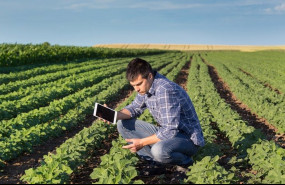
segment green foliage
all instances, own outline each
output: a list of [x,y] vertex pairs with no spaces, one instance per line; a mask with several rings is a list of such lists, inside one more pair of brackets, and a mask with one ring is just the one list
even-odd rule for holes
[[[27,170],[25,175],[22,178],[23,181],[30,183],[69,183],[70,174],[76,170],[80,165],[84,164],[90,155],[90,152],[103,147],[101,143],[109,134],[104,124],[94,124],[93,126],[82,131],[73,138],[67,141],[56,150],[56,154],[50,154],[44,157],[44,160],[41,164],[41,166],[35,169],[31,169]],[[42,138],[48,138],[55,133],[55,129],[49,130],[52,125],[60,131],[64,128],[58,128],[58,126],[68,126],[70,122],[76,123],[80,121],[76,118],[79,116],[84,120],[85,116],[93,106],[94,98],[87,98],[87,97],[97,93],[91,91],[87,95],[78,93],[81,102],[74,111],[72,110],[62,117],[67,122],[59,123],[53,121],[47,124],[34,126],[41,129],[39,130],[32,130],[33,136],[31,138],[29,133],[26,137],[25,143],[29,144],[29,147],[22,148],[22,143],[20,144],[18,149],[14,151],[17,156],[23,150],[27,150],[27,148],[31,148],[35,143],[33,142],[42,142]],[[106,83],[100,84],[103,86],[95,88],[101,90],[101,93],[97,94],[95,98],[95,102],[110,103],[118,96],[120,90],[126,87],[128,83],[125,79],[124,74],[105,79]],[[138,159],[132,154],[131,160],[130,164],[128,156],[131,153],[123,153],[128,151],[123,149],[122,153],[126,155],[126,159],[120,168],[119,160],[116,159],[116,163],[119,169],[123,168],[124,170],[121,181],[125,183],[131,182],[132,183],[141,183],[141,181],[135,181],[131,180],[137,175],[134,165]],[[134,93],[127,101],[116,109],[120,109],[134,99],[136,93]],[[159,67],[169,63],[163,61],[152,66]],[[12,155],[10,149],[4,154],[8,159]],[[17,141],[18,143],[22,141],[24,137],[19,137]],[[10,146],[15,146],[15,144],[11,142]],[[112,133],[115,127],[111,127]],[[112,78],[114,81],[110,84]],[[23,129],[18,132],[22,133]],[[122,83],[114,83],[119,81]],[[58,105],[54,108],[60,107]],[[107,127],[108,131],[109,127]]]
[[206,157],[202,160],[196,163],[191,167],[189,168],[190,170],[191,171],[187,173],[188,178],[185,181],[185,183],[204,184],[225,184],[234,183],[236,182],[236,178],[234,173],[235,169],[232,169],[233,172],[229,172],[224,169],[223,167],[218,164],[219,156],[217,156],[213,158],[210,157]]
[[[253,168],[254,174],[243,174],[249,177],[249,183],[274,183],[272,182],[284,183],[284,154],[280,154],[284,150],[279,148],[274,142],[268,145],[263,134],[259,130],[252,127],[237,114],[220,96],[217,92],[209,75],[209,70],[206,64],[204,64],[195,54],[191,67],[189,75],[188,86],[189,92],[196,109],[201,122],[206,140],[206,145],[198,153],[195,157],[195,160],[202,160],[202,156],[212,156],[215,154],[222,155],[218,152],[223,148],[216,147],[213,143],[215,139],[215,133],[209,125],[215,122],[220,131],[224,132],[229,139],[234,149],[237,149],[238,160],[234,161],[234,158],[230,162],[232,166],[245,165],[249,162]],[[198,181],[202,183],[203,179],[198,179],[200,176],[191,175],[193,171],[189,174],[194,183]],[[232,74],[228,73],[223,79],[230,81]],[[260,98],[243,92],[247,90],[242,90],[244,96],[250,97],[248,96]],[[231,82],[237,90],[241,87],[234,82]],[[203,170],[203,167],[206,168],[208,167],[202,164],[197,166]],[[229,70],[225,68],[220,68],[222,73]],[[213,58],[210,55],[207,56],[211,62]],[[268,111],[268,108],[261,107],[259,108]]]
[[194,157],[194,160],[197,161],[201,161],[203,158],[208,156],[209,157],[221,156],[224,154],[221,151],[223,147],[223,146],[213,143],[209,142],[206,142],[205,146],[200,148],[198,152]]
[[[65,83],[59,82],[61,83],[60,88],[58,82],[57,84],[51,83],[55,86],[41,90],[40,88],[36,94],[32,93],[19,100],[13,101],[4,101],[0,106],[0,120],[6,119],[7,120],[11,119],[15,117],[19,114],[23,112],[28,112],[37,108],[42,107],[47,105],[54,100],[64,97],[81,90],[85,88],[91,87],[95,84],[100,82],[106,78],[110,78],[119,74],[123,73],[125,70],[125,66],[118,66],[117,70],[112,69],[106,70],[107,69],[102,69],[95,72],[87,72],[83,77],[78,76],[74,79],[69,78]],[[59,109],[62,109],[62,106],[58,106]],[[5,91],[9,90],[8,86]],[[45,86],[39,85],[43,88]],[[32,90],[35,91],[35,89]],[[31,79],[34,80],[36,79]]]
[[[119,61],[103,60],[95,62],[70,63],[69,65],[48,65],[51,67],[35,67],[28,66],[0,69],[4,73],[0,75],[0,99],[1,103],[0,119],[2,119],[0,129],[0,170],[6,166],[4,162],[15,158],[24,152],[32,152],[33,147],[61,134],[65,130],[69,130],[85,119],[87,115],[91,114],[95,100],[101,103],[110,103],[118,97],[120,90],[129,87],[122,70],[129,59],[120,59]],[[280,148],[273,142],[266,141],[263,134],[258,130],[248,125],[218,94],[210,78],[208,69],[198,56],[194,55],[189,74],[188,91],[195,107],[203,128],[203,132],[206,140],[206,146],[202,147],[194,158],[196,162],[187,175],[186,183],[238,183],[236,176],[240,175],[235,168],[225,169],[218,162],[220,156],[231,147],[237,152],[237,156],[232,158],[228,164],[233,166],[252,167],[251,173],[241,173],[248,178],[247,183],[285,183],[285,156],[284,149]],[[46,155],[38,168],[27,170],[22,180],[29,183],[43,183],[62,184],[69,183],[70,174],[76,171],[80,165],[84,164],[89,157],[91,153],[102,147],[101,143],[108,135],[109,131],[116,129],[94,124],[97,125],[84,130],[58,148],[55,153]],[[270,92],[262,85],[254,85],[259,81],[251,79],[235,68],[243,61],[227,63],[227,61],[235,60],[239,57],[225,57],[221,54],[213,53],[207,53],[206,58],[215,65],[225,80],[233,87],[237,86],[235,92],[240,92],[240,97],[251,100],[250,107],[256,107],[258,111],[268,115],[272,121],[282,130],[284,126],[283,112],[284,96]],[[110,154],[103,156],[101,165],[95,169],[91,176],[99,183],[142,183],[142,181],[133,181],[138,174],[135,168],[138,159],[128,151],[120,148],[127,143],[120,141],[114,142]],[[160,72],[172,80],[176,78],[189,57],[184,54],[173,53],[165,55],[157,55],[153,58],[148,58],[153,64],[154,69],[164,67]],[[7,47],[0,51],[0,59],[4,57],[3,52],[9,52],[11,65],[18,65],[15,59],[25,61],[24,57],[28,54],[18,45],[16,49],[7,50]],[[284,71],[284,55],[278,55],[279,59],[272,54],[272,61],[279,67],[273,67],[277,75],[276,80],[281,83],[284,78],[278,70]],[[267,75],[260,74],[248,63],[244,66],[248,69],[252,69],[259,79],[273,82],[274,78],[269,79],[265,69],[271,67],[268,63],[262,62],[261,70]],[[224,132],[232,146],[222,146],[217,143],[217,130]],[[144,121],[155,123],[154,119],[147,110],[141,117]],[[119,54],[126,56],[123,52],[110,54],[109,50],[104,50],[101,57],[115,56]],[[136,92],[131,97],[116,110],[120,110],[134,99]],[[41,47],[47,50],[42,52],[47,54],[52,46],[48,43],[44,43]],[[27,61],[32,61],[38,57],[32,53]],[[110,64],[114,67],[109,70],[105,68]],[[218,129],[213,129],[213,122]],[[41,54],[44,63],[46,58]],[[68,52],[74,52],[70,47]],[[237,52],[231,55],[237,56]],[[34,50],[40,53],[39,49]],[[13,59],[13,55],[18,57]]]
[[49,156],[45,156],[45,164],[37,169],[38,170],[31,169],[27,170],[21,180],[28,182],[31,184],[62,184],[66,182],[69,178],[69,176],[73,171],[71,168],[61,162],[56,160],[51,157],[51,154],[47,155]]
[[85,47],[67,46],[51,45],[48,43],[44,43],[42,44],[33,45],[31,44],[0,44],[0,66],[6,67],[9,66],[16,66],[30,64],[48,63],[61,62],[82,59],[99,58],[122,57],[142,55],[147,55],[165,53],[165,51],[155,50],[139,50],[131,49],[127,50],[117,49],[109,49],[101,48]]
[[129,150],[123,149],[121,148],[127,144],[121,137],[121,139],[115,142],[115,141],[112,142],[113,146],[109,154],[107,154],[101,157],[101,161],[100,167],[94,169],[93,173],[90,175],[92,179],[97,180],[99,181],[95,184],[133,184],[144,183],[141,181],[135,181],[131,180],[134,179],[138,174],[136,170],[135,166],[138,161],[134,154],[132,154]]
[[283,134],[285,131],[284,117],[285,107],[285,99],[284,92],[281,94],[275,92],[275,87],[282,92],[284,88],[285,79],[284,70],[285,72],[284,61],[285,56],[284,52],[273,51],[269,52],[246,53],[234,52],[210,52],[207,56],[203,56],[207,61],[216,68],[220,76],[228,85],[231,91],[236,97],[239,100],[248,106],[252,112],[256,113],[259,117],[263,117],[271,124],[278,129],[278,133]]
[[85,128],[74,137],[68,140],[62,145],[56,149],[56,154],[49,154],[46,156],[44,156],[44,162],[42,162],[41,166],[35,169],[30,169],[26,171],[24,176],[20,179],[31,184],[57,184],[68,183],[70,176],[77,168],[79,166],[85,163],[85,161],[90,155],[90,151],[101,148],[102,147],[101,143],[106,139],[110,132],[114,130],[114,128],[105,126],[107,125],[103,123],[100,124],[99,123],[91,125],[93,126],[89,129]]
[[[275,145],[275,143],[271,141],[272,142],[266,141],[264,141],[259,144],[257,144],[253,145],[249,150],[248,148],[248,153],[249,163],[252,164],[252,169],[255,173],[254,178],[248,183],[252,183],[275,184],[284,184],[285,182],[285,150]],[[251,178],[254,175],[250,175]]]
[[[111,103],[120,95],[119,93],[122,89],[127,88],[129,83],[125,78],[125,74],[121,70],[121,74],[104,79],[101,83],[95,83],[93,86],[84,88],[84,89],[59,100],[56,99],[46,107],[42,107],[29,112],[28,113],[20,114],[17,118],[1,122],[0,132],[4,137],[0,138],[0,159],[7,161],[15,158],[24,152],[31,152],[33,147],[34,146],[42,143],[47,140],[60,135],[65,130],[69,130],[85,119],[87,114],[92,114],[92,111],[95,101],[102,103]],[[153,65],[155,67],[163,66],[168,63],[164,61],[160,62],[155,61]],[[173,56],[173,54],[168,54],[162,57]],[[116,82],[120,81],[120,83]],[[58,86],[60,86],[59,82]]]

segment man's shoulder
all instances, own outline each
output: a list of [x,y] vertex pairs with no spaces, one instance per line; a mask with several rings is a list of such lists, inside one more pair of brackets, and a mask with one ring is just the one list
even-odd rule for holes
[[167,92],[169,93],[177,91],[177,87],[175,83],[169,80],[165,77],[164,78],[160,78],[158,82],[156,83],[158,83],[156,91],[158,93],[163,93]]
[[164,76],[160,74],[159,78],[158,79],[157,84],[158,84],[156,89],[156,93],[161,94],[161,93],[166,94],[164,93],[169,94],[179,94],[183,92],[181,91],[185,91],[184,89],[174,82],[170,80]]

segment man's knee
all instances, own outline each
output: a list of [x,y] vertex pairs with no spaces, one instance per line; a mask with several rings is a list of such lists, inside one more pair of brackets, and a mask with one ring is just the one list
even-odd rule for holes
[[170,158],[168,153],[165,149],[164,145],[160,142],[158,143],[157,143],[154,145],[153,146],[151,149],[151,153],[155,161],[159,162],[160,163],[168,163],[169,158]]
[[124,127],[122,119],[121,121],[120,119],[117,123],[117,128],[119,133],[122,134],[123,130],[124,132]]
[[119,132],[119,133],[123,134],[121,133],[129,131],[134,130],[133,126],[134,127],[135,120],[131,120],[133,119],[129,120],[119,120],[117,123],[117,128]]
[[120,127],[121,129],[123,125],[122,120],[118,120],[117,122],[117,126],[118,130]]

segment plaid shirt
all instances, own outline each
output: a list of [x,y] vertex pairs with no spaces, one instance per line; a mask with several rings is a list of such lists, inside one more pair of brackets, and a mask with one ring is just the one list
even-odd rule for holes
[[205,144],[203,135],[200,123],[194,107],[188,95],[184,89],[178,85],[176,83],[172,82],[162,75],[156,72],[155,78],[151,87],[149,91],[146,95],[142,95],[138,94],[132,104],[128,105],[125,109],[129,110],[132,118],[138,117],[143,113],[146,108],[148,108],[150,112],[158,123],[159,123],[160,127],[156,134],[159,139],[164,140],[172,138],[176,136],[178,132],[182,132],[186,133],[195,145],[202,146]]

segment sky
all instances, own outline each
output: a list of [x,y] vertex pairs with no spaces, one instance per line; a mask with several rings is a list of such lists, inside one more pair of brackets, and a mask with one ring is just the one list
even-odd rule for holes
[[51,44],[82,46],[90,46],[98,44],[130,43],[176,44],[198,44],[221,45],[285,45],[285,0],[0,0],[0,43],[20,43],[25,44],[29,43],[36,44],[47,42]]

